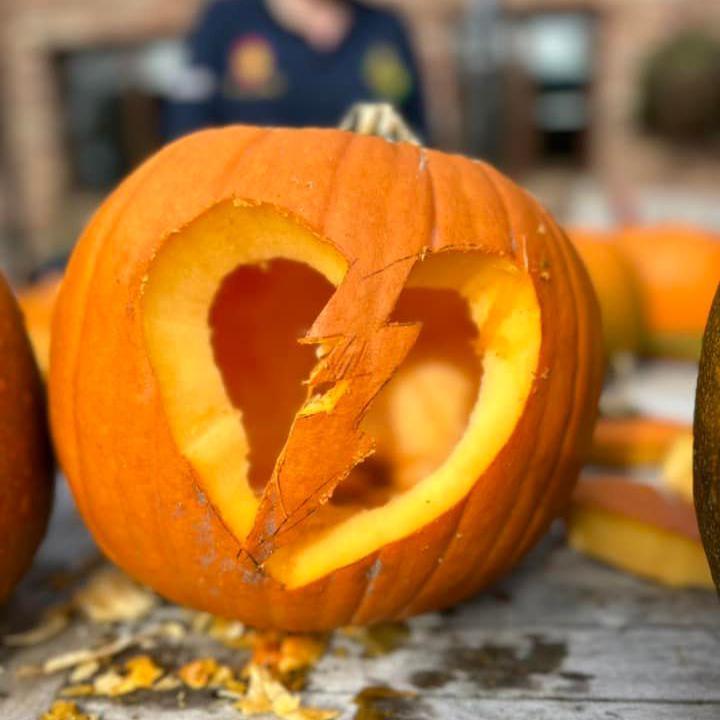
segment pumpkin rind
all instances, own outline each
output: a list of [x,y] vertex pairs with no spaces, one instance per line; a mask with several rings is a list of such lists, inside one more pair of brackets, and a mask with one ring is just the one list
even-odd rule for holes
[[697,388],[694,425],[693,471],[694,479],[694,497],[700,531],[716,586],[720,592],[720,371],[720,286],[714,299],[704,337]]
[[628,476],[592,474],[581,478],[576,489],[568,522],[568,541],[573,548],[623,570],[675,587],[713,587],[706,558],[702,550],[692,504],[683,498],[651,485],[639,483]]
[[[489,166],[458,157],[333,130],[268,130],[234,127],[201,132],[171,145],[135,172],[105,203],[82,236],[63,283],[53,329],[50,384],[53,432],[60,457],[87,524],[108,556],[133,575],[175,601],[262,626],[308,631],[400,617],[452,604],[486,585],[514,565],[567,503],[590,437],[601,378],[598,310],[587,274],[565,235],[531,198]],[[248,565],[242,542],[225,526],[193,469],[176,448],[149,358],[143,324],[143,297],[154,260],[176,232],[215,206],[231,199],[277,208],[328,241],[359,270],[376,253],[351,295],[355,298],[374,291],[385,305],[381,317],[393,306],[382,283],[368,284],[371,272],[402,273],[422,256],[446,250],[470,251],[509,259],[532,278],[542,318],[541,348],[531,394],[509,441],[463,500],[421,529],[315,581],[291,590]],[[316,328],[344,330],[354,305],[336,294],[316,322]]]
[[0,543],[0,602],[5,599],[27,569],[45,532],[50,509],[52,492],[52,466],[46,422],[44,396],[39,375],[18,306],[2,276],[0,276],[0,525],[3,537]]

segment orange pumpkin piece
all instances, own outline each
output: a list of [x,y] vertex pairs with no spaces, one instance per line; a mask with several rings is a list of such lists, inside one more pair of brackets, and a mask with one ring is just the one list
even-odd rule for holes
[[662,224],[655,226],[629,227],[610,233],[571,230],[570,234],[586,264],[598,294],[602,310],[606,348],[609,353],[628,350],[642,354],[698,359],[704,329],[716,287],[720,279],[720,235],[690,225]]
[[4,279],[0,275],[0,527],[3,531],[0,546],[0,602],[6,598],[27,569],[44,534],[50,510],[52,490],[52,465],[47,432],[44,399],[40,379],[18,306]]
[[456,603],[509,571],[567,504],[592,430],[601,378],[599,313],[586,271],[562,231],[530,197],[485,163],[337,130],[297,130],[232,127],[195,134],[166,148],[135,172],[105,203],[80,239],[61,289],[53,330],[50,379],[52,424],[58,452],[88,526],[108,555],[127,572],[175,601],[259,626],[305,631],[398,618]]
[[24,317],[26,327],[40,371],[43,377],[47,377],[49,366],[49,359],[52,315],[62,279],[62,273],[52,273],[43,277],[36,283],[20,289],[17,294],[17,298]]
[[576,489],[568,522],[569,543],[575,549],[626,571],[675,587],[714,588],[709,567],[702,545],[692,502],[665,489],[642,483],[621,475],[582,476]]
[[613,467],[633,466],[659,463],[665,459],[673,444],[686,434],[689,428],[685,424],[670,420],[645,416],[630,416],[614,418],[600,418],[595,427],[589,461],[594,464]]

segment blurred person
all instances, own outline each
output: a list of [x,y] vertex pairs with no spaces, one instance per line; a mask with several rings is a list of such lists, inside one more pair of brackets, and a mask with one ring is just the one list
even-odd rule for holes
[[212,0],[201,15],[187,42],[187,64],[174,87],[167,107],[166,132],[170,139],[204,127],[237,123],[283,126],[335,126],[353,102],[374,100],[390,102],[399,108],[413,128],[424,137],[427,133],[420,79],[413,51],[405,28],[394,14],[352,0]]

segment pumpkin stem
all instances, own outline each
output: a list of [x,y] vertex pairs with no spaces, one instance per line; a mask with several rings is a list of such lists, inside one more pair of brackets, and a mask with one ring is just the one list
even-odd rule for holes
[[363,135],[376,136],[381,137],[391,142],[405,142],[420,145],[420,140],[410,128],[406,121],[394,106],[388,103],[373,103],[361,102],[353,105],[346,114],[339,125],[340,129],[354,132]]

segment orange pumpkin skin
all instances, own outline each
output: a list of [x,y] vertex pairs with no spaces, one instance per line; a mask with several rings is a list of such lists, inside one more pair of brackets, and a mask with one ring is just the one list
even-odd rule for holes
[[617,244],[633,266],[641,292],[641,298],[647,331],[648,353],[698,358],[703,334],[717,284],[720,280],[720,235],[693,226],[676,224],[665,224],[646,227],[626,228],[618,236]]
[[[52,427],[58,453],[86,523],[107,555],[130,574],[174,601],[260,626],[309,631],[402,617],[455,604],[510,570],[567,505],[592,431],[602,374],[599,314],[589,279],[569,240],[536,202],[491,167],[467,159],[335,130],[293,130],[232,127],[198,133],[167,147],[128,178],[103,205],[83,235],[72,258],[60,294],[53,327],[50,381]],[[530,395],[510,438],[464,499],[420,529],[310,583],[291,590],[248,564],[241,541],[228,528],[203,489],[203,480],[175,445],[143,332],[143,294],[154,260],[176,232],[213,207],[230,199],[277,208],[326,240],[353,263],[370,267],[363,280],[391,273],[399,264],[452,247],[509,259],[531,277],[542,318],[541,346]]]
[[632,266],[608,233],[574,230],[569,233],[592,279],[600,303],[605,346],[608,356],[620,352],[638,352],[642,346],[644,329],[641,310],[640,291]]
[[5,600],[29,566],[45,531],[50,510],[52,493],[52,467],[46,421],[44,397],[38,372],[17,304],[2,276],[0,276],[0,525],[3,537],[0,547],[0,602]]
[[657,226],[628,227],[612,232],[592,232],[574,229],[569,232],[587,267],[598,295],[602,311],[605,343],[608,352],[629,351],[641,354],[696,359],[699,355],[703,332],[716,286],[720,278],[720,235],[688,225],[662,224]]
[[50,340],[52,317],[55,303],[63,276],[59,273],[53,273],[44,277],[34,284],[18,290],[17,297],[40,371],[44,378],[48,376]]

